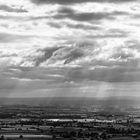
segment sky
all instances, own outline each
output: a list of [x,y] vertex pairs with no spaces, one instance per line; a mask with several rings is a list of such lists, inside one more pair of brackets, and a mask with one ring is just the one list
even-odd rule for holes
[[109,97],[116,96],[120,97],[125,96],[140,96],[140,25],[140,2],[137,0],[0,0],[0,97]]

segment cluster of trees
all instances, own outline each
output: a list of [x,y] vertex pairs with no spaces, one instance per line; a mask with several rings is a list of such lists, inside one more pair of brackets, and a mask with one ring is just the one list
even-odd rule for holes
[[[4,135],[1,135],[0,140],[5,140],[5,139]],[[23,139],[23,135],[19,135],[19,138],[22,139]],[[10,140],[10,139],[9,138],[9,140]],[[11,138],[11,140],[12,140],[12,139]]]

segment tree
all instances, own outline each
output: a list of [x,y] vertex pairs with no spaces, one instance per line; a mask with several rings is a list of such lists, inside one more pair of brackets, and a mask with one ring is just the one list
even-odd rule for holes
[[0,139],[0,140],[4,140],[4,135],[2,135]]
[[23,135],[20,135],[19,138],[22,139],[23,139]]

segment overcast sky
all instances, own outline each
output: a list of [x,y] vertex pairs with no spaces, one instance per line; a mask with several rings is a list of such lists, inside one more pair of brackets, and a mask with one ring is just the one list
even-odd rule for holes
[[71,96],[78,97],[99,97],[122,96],[140,96],[140,14],[140,4],[139,0],[0,0],[0,97],[59,97],[63,96],[67,97]]

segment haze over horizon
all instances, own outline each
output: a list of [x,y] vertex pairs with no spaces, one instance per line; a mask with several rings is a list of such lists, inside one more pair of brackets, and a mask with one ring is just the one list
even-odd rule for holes
[[140,1],[136,0],[1,0],[0,3],[0,97],[59,97],[131,97],[140,97],[140,26]]

